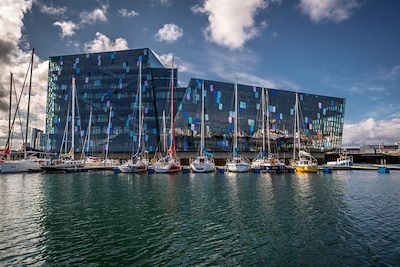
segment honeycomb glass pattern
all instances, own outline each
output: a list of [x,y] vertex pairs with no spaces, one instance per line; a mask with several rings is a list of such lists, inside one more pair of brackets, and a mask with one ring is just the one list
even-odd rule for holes
[[[73,75],[76,79],[77,109],[74,133],[76,152],[82,151],[82,141],[87,133],[90,108],[93,112],[89,151],[97,154],[105,152],[108,130],[110,131],[110,140],[109,151],[129,155],[137,145],[138,131],[137,127],[138,87],[138,61],[142,61],[142,87],[144,111],[144,140],[148,151],[153,152],[158,149],[163,129],[163,111],[166,115],[167,133],[170,125],[170,93],[171,69],[164,67],[149,48],[141,49],[50,57],[49,67],[46,123],[47,149],[53,152],[59,152],[63,138],[71,100],[71,82]],[[327,150],[341,148],[343,125],[346,99],[298,92],[301,109],[300,116],[303,146],[318,150]],[[212,151],[231,151],[234,116],[234,83],[204,80],[206,140],[207,148]],[[177,151],[198,151],[200,139],[201,89],[203,80],[192,78],[187,87],[176,87],[174,95]],[[239,126],[239,151],[258,151],[261,145],[261,87],[238,84]],[[271,137],[275,148],[289,151],[293,145],[293,139],[295,92],[268,88]],[[112,128],[108,129],[108,117],[111,106]],[[177,85],[178,71],[174,68],[174,84]],[[72,139],[68,130],[68,140]],[[72,119],[69,115],[69,128]]]
[[[161,64],[149,48],[132,50],[74,55],[51,57],[49,61],[48,91],[46,121],[46,131],[48,135],[47,147],[50,151],[58,152],[62,142],[67,118],[67,114],[71,104],[71,82],[73,75],[76,80],[77,109],[75,121],[75,152],[82,151],[83,140],[87,132],[90,110],[93,109],[91,133],[91,141],[89,145],[89,151],[95,153],[105,152],[107,136],[109,111],[112,106],[109,151],[129,153],[137,144],[138,71],[138,60],[142,61],[142,91],[145,120],[144,121],[144,140],[147,148],[150,152],[155,151],[162,122],[162,110],[166,105],[169,97],[169,93],[161,94],[159,92],[168,92],[171,79],[171,70]],[[182,95],[186,88],[177,88],[177,96]],[[175,69],[175,83],[177,82],[177,70]],[[69,115],[69,128],[71,119]],[[68,133],[70,141],[70,129]],[[157,114],[161,110],[161,115]]]
[[[300,116],[303,145],[311,149],[326,150],[338,148],[341,146],[345,105],[345,99],[311,94],[299,93],[301,112]],[[234,116],[234,84],[208,80],[204,80],[206,139],[207,148],[214,151],[227,151],[231,150]],[[261,102],[261,87],[238,84],[239,128],[239,151],[256,151],[261,145],[261,123],[262,119]],[[183,151],[196,151],[199,145],[201,104],[201,93],[202,79],[191,79],[179,108],[177,119],[178,148]],[[270,128],[271,136],[277,146],[291,148],[293,143],[295,92],[268,88],[269,102],[268,108],[270,119]]]

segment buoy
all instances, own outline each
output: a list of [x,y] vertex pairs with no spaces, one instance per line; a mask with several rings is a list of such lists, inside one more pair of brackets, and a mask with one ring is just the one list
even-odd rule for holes
[[295,169],[293,168],[287,168],[287,172],[290,173],[295,173]]
[[188,167],[183,167],[181,171],[183,172],[181,173],[188,173],[192,170]]
[[332,172],[332,168],[326,167],[323,168],[323,173],[327,174],[331,174]]
[[222,167],[223,168],[217,167],[218,172],[222,174],[225,172],[225,169]]
[[390,172],[389,168],[382,166],[380,167],[378,167],[378,173],[389,173]]

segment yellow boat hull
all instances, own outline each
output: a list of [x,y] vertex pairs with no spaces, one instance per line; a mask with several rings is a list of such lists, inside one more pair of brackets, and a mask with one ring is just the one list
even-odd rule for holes
[[314,173],[318,172],[318,166],[314,165],[310,166],[295,166],[296,172],[301,173]]

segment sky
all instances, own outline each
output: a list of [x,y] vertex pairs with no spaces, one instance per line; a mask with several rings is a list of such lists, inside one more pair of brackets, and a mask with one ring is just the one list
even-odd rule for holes
[[[49,56],[150,47],[164,65],[169,66],[173,54],[177,57],[180,85],[186,85],[191,77],[232,82],[237,76],[239,83],[347,98],[343,142],[344,146],[355,146],[365,144],[392,144],[400,140],[400,29],[400,1],[394,0],[195,0],[86,0],[0,0],[0,143],[2,147],[8,126],[8,103],[9,73],[14,72],[17,90],[21,88],[30,57],[30,49],[35,48],[36,53],[33,79],[32,108],[32,127],[44,128],[47,85],[48,60]],[[22,99],[21,118],[23,121],[27,100],[26,91]]]

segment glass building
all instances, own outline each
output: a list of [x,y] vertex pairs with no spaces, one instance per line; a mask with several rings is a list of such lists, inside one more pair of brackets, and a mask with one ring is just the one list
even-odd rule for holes
[[[311,94],[299,93],[302,145],[311,149],[324,150],[336,149],[341,147],[345,104],[345,99]],[[216,81],[204,80],[206,140],[207,148],[213,151],[231,151],[232,137],[234,126],[234,84]],[[261,98],[261,87],[238,84],[238,97],[239,115],[238,119],[239,129],[238,147],[240,151],[257,151],[261,146],[262,139],[261,128],[262,123]],[[194,151],[198,149],[200,135],[201,93],[202,79],[191,79],[179,107],[177,118],[178,148],[184,151]],[[293,145],[294,117],[296,92],[267,88],[269,103],[268,107],[270,122],[271,139],[275,149],[285,147],[290,149]]]
[[[105,152],[110,108],[112,107],[109,152],[129,153],[137,146],[138,68],[138,61],[142,61],[142,88],[144,111],[144,140],[148,151],[153,152],[158,148],[163,126],[162,115],[165,110],[168,128],[170,123],[170,93],[171,69],[164,67],[149,48],[130,50],[50,57],[49,62],[48,89],[46,119],[47,148],[54,152],[59,152],[67,129],[68,134],[66,139],[70,140],[70,130],[66,128],[67,117],[71,128],[71,81],[74,76],[76,81],[77,108],[75,126],[75,144],[76,152],[80,152],[88,129],[89,113],[93,110],[91,133],[91,143],[84,149],[94,153]],[[301,117],[304,145],[318,149],[332,149],[340,147],[341,143],[345,105],[345,99],[333,97],[299,93],[301,109]],[[234,84],[215,81],[205,80],[206,142],[208,149],[215,151],[230,151],[232,138],[234,110]],[[202,79],[191,79],[187,87],[176,87],[174,95],[177,142],[177,151],[194,151],[198,150],[200,127],[201,87]],[[239,84],[239,147],[241,151],[255,151],[261,144],[261,88]],[[281,147],[290,147],[293,135],[295,92],[273,89],[268,89],[271,132],[276,144]],[[174,68],[174,84],[177,84],[178,71]]]
[[[109,149],[110,152],[129,152],[136,147],[137,141],[138,73],[138,61],[142,61],[142,95],[144,110],[144,140],[149,151],[154,151],[158,143],[158,138],[162,125],[162,112],[167,106],[166,115],[169,120],[169,88],[171,77],[171,69],[165,68],[150,49],[142,49],[97,53],[50,57],[49,67],[46,121],[46,132],[48,136],[48,149],[54,152],[59,152],[67,122],[69,117],[69,127],[71,127],[71,100],[72,76],[76,79],[77,108],[75,126],[75,151],[80,153],[88,127],[90,110],[93,109],[90,145],[84,149],[96,153],[104,152],[106,148],[109,114],[112,107]],[[175,91],[175,99],[177,104],[183,96],[185,89],[177,87]],[[177,85],[177,70],[174,68],[174,81]],[[68,135],[66,140],[70,140],[70,130],[67,130]]]

